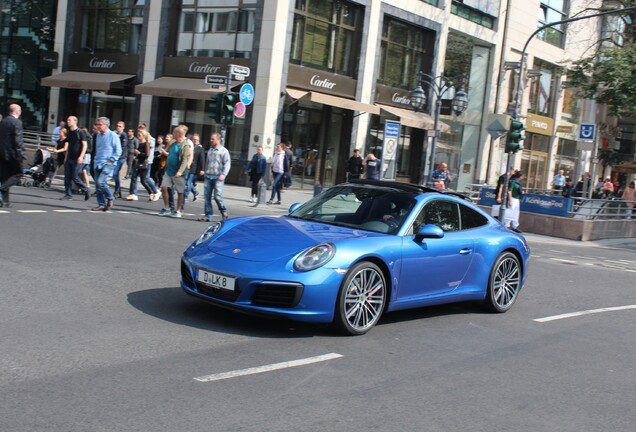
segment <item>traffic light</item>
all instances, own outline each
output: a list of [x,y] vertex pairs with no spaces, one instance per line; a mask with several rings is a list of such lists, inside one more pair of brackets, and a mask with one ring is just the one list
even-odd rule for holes
[[526,128],[524,124],[520,120],[513,119],[511,123],[505,150],[506,153],[515,153],[524,149],[522,141],[524,141],[525,137],[523,134]]
[[221,123],[223,115],[222,113],[223,101],[224,93],[217,93],[210,96],[212,100],[208,105],[209,109],[208,116],[213,119],[214,119],[216,123]]
[[234,121],[234,112],[236,103],[239,101],[239,93],[224,93],[222,105],[222,123],[227,126],[231,126]]

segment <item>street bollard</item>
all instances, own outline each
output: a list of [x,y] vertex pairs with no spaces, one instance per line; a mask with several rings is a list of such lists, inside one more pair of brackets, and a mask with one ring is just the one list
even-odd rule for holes
[[266,201],[267,187],[266,183],[261,179],[258,184],[258,192],[256,204],[255,203],[254,207],[259,207],[265,205]]
[[315,183],[314,186],[314,196],[315,196],[321,193],[322,189],[322,187],[320,183]]

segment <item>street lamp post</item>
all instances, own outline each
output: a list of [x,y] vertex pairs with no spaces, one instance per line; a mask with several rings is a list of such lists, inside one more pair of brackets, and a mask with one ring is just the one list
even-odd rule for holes
[[[434,127],[434,134],[432,138],[430,155],[428,165],[428,177],[425,181],[424,169],[426,167],[422,163],[422,183],[425,185],[433,185],[432,177],[434,169],[436,145],[440,135],[439,124],[439,119],[443,97],[447,91],[454,87],[454,83],[443,75],[434,77],[419,70],[417,77],[417,86],[410,94],[410,103],[416,112],[424,111],[426,106],[427,98],[426,94],[423,88],[423,84],[426,83],[435,96]],[[460,115],[466,110],[468,103],[468,97],[466,92],[462,88],[454,94],[452,101],[452,110],[456,115]]]

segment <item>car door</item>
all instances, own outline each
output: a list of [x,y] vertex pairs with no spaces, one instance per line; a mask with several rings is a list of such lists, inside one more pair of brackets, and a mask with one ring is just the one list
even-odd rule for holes
[[[470,266],[473,255],[474,241],[471,234],[461,230],[461,222],[459,204],[453,201],[441,198],[432,200],[425,205],[415,220],[413,235],[403,237],[403,249],[401,270],[397,286],[397,303],[425,302],[437,296],[445,295],[453,291],[460,285]],[[444,232],[444,238],[426,238],[418,242],[414,235],[424,224],[433,224],[439,226]]]

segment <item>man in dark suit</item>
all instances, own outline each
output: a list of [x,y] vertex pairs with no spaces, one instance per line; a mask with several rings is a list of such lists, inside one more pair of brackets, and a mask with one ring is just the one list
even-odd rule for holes
[[10,187],[18,183],[22,174],[22,162],[26,159],[24,151],[23,140],[23,128],[21,120],[19,118],[21,114],[21,106],[12,103],[9,107],[9,114],[0,123],[0,191],[1,195],[0,202],[0,206],[11,207],[9,193]]

